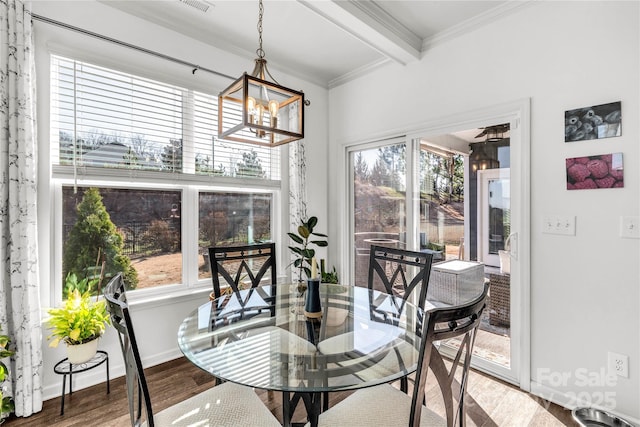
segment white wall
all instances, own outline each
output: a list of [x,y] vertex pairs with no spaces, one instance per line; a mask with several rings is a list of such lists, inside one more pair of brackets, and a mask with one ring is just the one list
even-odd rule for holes
[[[639,214],[640,195],[639,104],[639,11],[637,2],[535,2],[489,26],[431,48],[420,62],[404,67],[392,65],[332,90],[328,99],[325,90],[272,69],[282,84],[302,88],[313,105],[306,110],[309,198],[309,214],[320,216],[320,231],[330,231],[330,263],[337,263],[336,250],[345,232],[344,217],[334,210],[345,191],[335,187],[338,175],[343,173],[342,145],[399,130],[411,129],[423,122],[522,98],[531,97],[531,251],[531,372],[533,389],[566,404],[580,392],[596,400],[599,392],[614,392],[617,413],[639,421],[640,321],[639,315],[640,241],[618,238],[618,216]],[[252,62],[165,30],[95,2],[34,2],[34,12],[236,76],[250,67]],[[120,66],[155,77],[177,72],[177,66],[41,23],[36,23],[41,177],[41,190],[48,179],[48,49],[80,53],[88,59],[94,58],[107,66]],[[174,334],[182,317],[207,297],[203,292],[168,301],[134,305],[134,314],[146,367],[179,356]],[[566,192],[564,185],[564,159],[568,157],[623,151],[625,163],[625,189]],[[564,110],[619,100],[623,106],[623,135],[618,138],[569,144],[563,142],[563,114]],[[608,350],[630,355],[630,376],[609,387],[582,384],[576,376],[582,371],[597,375],[605,367]],[[51,198],[44,190],[39,196],[41,283],[47,283],[50,272],[50,244]],[[575,238],[541,234],[541,221],[544,214],[577,215],[577,230]],[[52,373],[53,364],[63,357],[63,348],[49,349],[43,341],[45,398],[60,395],[61,379]],[[122,374],[120,351],[112,333],[105,336],[101,345],[112,357],[112,377]],[[216,91],[225,84],[202,73],[193,77],[187,69],[184,79],[204,88],[217,83]],[[104,373],[98,369],[76,377],[76,387],[103,381]],[[552,374],[571,376],[563,383],[556,383]],[[50,305],[49,294],[43,286],[43,306]],[[394,108],[376,108],[381,99]]]
[[[53,259],[62,257],[52,244],[53,199],[48,189],[51,174],[49,166],[49,53],[53,52],[177,84],[187,85],[199,90],[216,93],[225,88],[232,81],[199,71],[192,75],[191,69],[159,59],[139,52],[41,22],[35,21],[39,149],[39,190],[38,203],[41,291],[43,311],[55,303],[46,284],[51,282]],[[239,76],[245,71],[253,69],[253,57],[241,58],[136,18],[94,1],[39,1],[32,3],[34,13],[233,76]],[[148,367],[180,356],[176,336],[179,324],[189,312],[207,300],[210,287],[165,296],[160,298],[132,303],[132,314],[144,363]],[[309,186],[309,213],[326,219],[326,187],[325,183],[328,139],[327,114],[328,93],[326,89],[287,75],[270,64],[270,70],[284,86],[302,88],[312,103],[305,111],[305,127],[308,161],[307,179],[314,186]],[[62,378],[52,372],[54,364],[66,356],[64,346],[54,349],[49,348],[46,341],[48,331],[43,329],[43,363],[44,400],[60,395]],[[110,330],[102,339],[100,348],[110,353],[112,378],[124,374],[120,349],[114,331]],[[104,381],[104,370],[97,369],[74,377],[74,390]],[[276,241],[287,243],[288,219],[288,190],[285,186],[282,196],[284,220],[279,226],[282,235]],[[289,255],[286,245],[281,243],[280,254],[283,266],[289,264],[286,260]],[[325,222],[320,224],[319,231],[327,231]]]
[[[567,406],[576,405],[575,397],[583,397],[587,404],[606,407],[638,423],[640,418],[640,309],[639,280],[640,240],[621,239],[617,233],[620,215],[640,215],[639,82],[640,23],[638,2],[533,2],[483,28],[431,48],[419,62],[407,66],[391,65],[329,91],[331,158],[343,151],[343,145],[417,128],[422,123],[524,98],[531,98],[531,296],[531,376],[532,390]],[[567,191],[565,185],[565,157],[624,152],[625,189]],[[563,134],[565,110],[622,100],[623,124],[622,137],[565,144]],[[542,217],[549,214],[576,215],[576,235],[572,237],[541,234]],[[630,379],[620,378],[604,386],[608,350],[628,355]],[[331,177],[329,206],[340,205],[344,192]],[[339,221],[334,227],[344,234],[345,224]],[[565,381],[555,381],[564,374]]]

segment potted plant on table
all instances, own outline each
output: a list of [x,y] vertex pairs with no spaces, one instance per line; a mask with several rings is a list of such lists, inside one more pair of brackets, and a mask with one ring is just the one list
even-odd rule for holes
[[316,239],[312,240],[313,236],[323,238],[327,238],[326,234],[314,232],[314,229],[318,221],[317,217],[313,216],[306,221],[304,221],[298,226],[297,233],[287,233],[292,240],[300,246],[288,246],[297,258],[291,264],[298,269],[298,281],[303,281],[302,273],[304,272],[307,278],[311,278],[311,274],[312,260],[315,256],[315,249],[311,248],[310,245],[315,245],[319,247],[324,247],[328,246],[327,240],[320,240]]
[[[74,273],[69,273],[66,279],[66,283],[76,283],[62,307],[48,310],[50,317],[48,322],[52,332],[48,339],[54,338],[49,347],[57,347],[60,341],[64,341],[67,345],[67,353],[69,362],[74,364],[83,363],[89,360],[96,354],[98,341],[106,329],[106,325],[110,322],[105,302],[97,297],[93,301],[90,294],[92,286],[99,283],[99,279],[84,279],[78,282],[77,278]],[[78,289],[84,289],[83,293]]]
[[332,271],[327,271],[325,268],[325,260],[321,259],[321,283],[337,284],[339,283],[339,279],[335,266],[333,267]]
[[8,376],[8,368],[1,360],[11,356],[16,352],[9,350],[10,338],[6,335],[0,335],[0,424],[2,424],[4,421],[14,409],[13,399],[9,396],[4,396],[3,391],[2,384]]

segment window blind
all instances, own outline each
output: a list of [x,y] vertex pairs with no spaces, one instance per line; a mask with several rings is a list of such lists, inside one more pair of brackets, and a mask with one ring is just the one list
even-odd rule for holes
[[51,128],[52,164],[72,168],[113,168],[193,175],[205,177],[216,176],[280,180],[280,149],[254,146],[217,139],[217,95],[207,94],[60,56],[51,56]]

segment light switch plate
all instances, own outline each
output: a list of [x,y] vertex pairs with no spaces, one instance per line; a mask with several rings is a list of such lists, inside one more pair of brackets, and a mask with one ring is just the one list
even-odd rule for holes
[[548,234],[575,236],[575,226],[576,218],[575,216],[559,215],[545,215],[543,218],[543,228],[542,226],[543,233]]
[[625,238],[640,239],[640,217],[636,216],[620,216],[620,237]]

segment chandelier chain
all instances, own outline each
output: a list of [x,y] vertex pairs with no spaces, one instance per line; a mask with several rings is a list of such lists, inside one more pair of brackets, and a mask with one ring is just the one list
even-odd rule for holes
[[263,4],[262,0],[260,0],[259,3],[259,17],[257,27],[259,35],[259,46],[256,52],[256,53],[260,59],[264,58],[265,54],[265,53],[262,47],[262,33],[263,29],[262,25],[264,10]]

